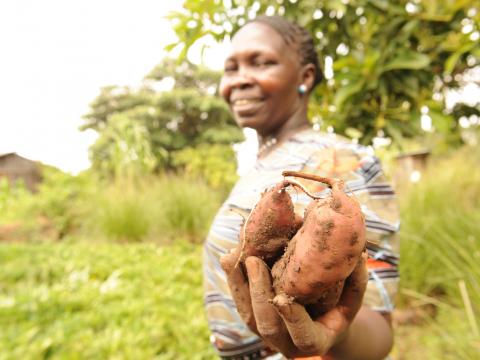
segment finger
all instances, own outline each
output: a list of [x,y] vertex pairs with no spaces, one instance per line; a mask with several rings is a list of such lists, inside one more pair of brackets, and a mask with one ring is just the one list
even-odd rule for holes
[[235,251],[224,255],[220,259],[220,264],[226,274],[227,282],[233,299],[236,305],[239,315],[250,329],[258,334],[257,328],[251,303],[248,281],[244,275],[240,265],[236,263],[241,252]]
[[313,321],[303,306],[293,301],[293,299],[283,294],[279,294],[273,299],[273,303],[278,313],[281,317],[295,346],[301,351],[302,355],[323,355],[330,347],[333,342],[333,334],[322,324]]
[[348,319],[353,319],[360,308],[362,304],[363,298],[368,282],[368,271],[366,266],[368,254],[364,252],[358,262],[352,273],[345,281],[344,290],[339,301],[339,304],[342,308],[343,315]]
[[251,256],[247,258],[245,263],[248,275],[250,287],[250,295],[258,332],[269,344],[283,352],[291,350],[292,344],[286,328],[272,303],[271,302],[275,295],[272,286],[270,272],[265,263],[261,259]]

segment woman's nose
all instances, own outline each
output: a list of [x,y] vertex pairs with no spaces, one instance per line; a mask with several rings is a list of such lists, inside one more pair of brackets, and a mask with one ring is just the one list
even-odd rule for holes
[[250,86],[254,83],[254,80],[251,74],[248,69],[244,68],[239,68],[235,75],[232,77],[231,82],[231,87],[242,88],[244,88]]

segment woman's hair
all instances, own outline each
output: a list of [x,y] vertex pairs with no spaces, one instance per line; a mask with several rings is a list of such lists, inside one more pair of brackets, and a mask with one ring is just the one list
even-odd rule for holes
[[323,78],[321,69],[312,36],[306,29],[295,23],[291,22],[280,16],[267,16],[263,15],[255,18],[246,23],[259,23],[267,25],[277,32],[283,39],[287,45],[292,45],[297,47],[301,64],[305,65],[310,63],[314,65],[315,69],[315,78],[311,91],[318,84],[320,83]]

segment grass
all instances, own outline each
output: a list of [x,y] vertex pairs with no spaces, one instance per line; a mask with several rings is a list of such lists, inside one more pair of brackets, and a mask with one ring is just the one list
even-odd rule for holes
[[395,360],[409,360],[413,359],[432,360],[444,359],[447,360],[469,360],[476,359],[480,351],[480,339],[472,332],[463,310],[450,307],[439,309],[435,320],[431,319],[420,325],[412,325],[400,326],[395,329],[395,347],[392,356]]
[[422,181],[411,188],[406,196],[401,199],[402,217],[401,242],[401,289],[400,305],[405,307],[421,308],[426,305],[434,308],[437,315],[430,318],[420,327],[399,328],[397,334],[397,359],[472,359],[477,357],[480,352],[479,318],[480,300],[480,231],[480,172],[476,171],[480,163],[480,151],[472,148],[466,148],[446,158],[435,160],[431,163],[428,170],[422,177]]
[[213,216],[220,206],[223,194],[217,193],[210,187],[201,181],[189,179],[179,176],[163,176],[134,181],[126,181],[115,182],[107,186],[96,194],[96,199],[90,199],[86,202],[96,204],[85,220],[86,226],[83,227],[83,234],[88,236],[103,237],[111,240],[130,241],[159,241],[167,243],[179,238],[187,238],[193,242],[201,242],[207,233]]
[[480,306],[480,229],[480,172],[471,170],[477,168],[480,163],[480,155],[476,153],[470,154],[463,152],[456,153],[453,157],[432,163],[430,169],[425,175],[421,183],[417,184],[402,201],[401,258],[402,267],[401,272],[402,287],[432,296],[446,296],[453,305],[461,306],[464,302],[459,291],[459,282],[464,281],[474,304]]
[[180,359],[209,359],[215,356],[208,342],[209,335],[202,305],[201,247],[183,242],[175,245],[161,247],[150,244],[132,244],[128,245],[75,243],[0,244],[0,261],[2,265],[0,277],[0,359]]
[[[66,236],[76,235],[88,238],[106,239],[125,242],[153,241],[167,243],[179,238],[187,238],[193,242],[200,242],[204,239],[214,215],[221,204],[225,191],[215,190],[202,181],[187,178],[183,176],[155,176],[138,179],[130,179],[108,183],[99,182],[93,174],[84,174],[80,177],[73,177],[67,174],[56,173],[49,175],[37,194],[32,194],[19,187],[10,186],[5,182],[0,182],[0,239],[13,240],[24,239],[29,241],[61,239]],[[5,235],[4,225],[15,224],[15,230]]]

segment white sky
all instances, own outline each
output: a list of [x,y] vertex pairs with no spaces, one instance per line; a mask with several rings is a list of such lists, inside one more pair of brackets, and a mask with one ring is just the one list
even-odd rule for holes
[[74,1],[58,0],[1,0],[0,5],[0,152],[16,152],[23,156],[49,164],[74,173],[89,166],[87,148],[95,139],[95,132],[81,132],[77,129],[82,123],[81,116],[88,112],[88,104],[99,94],[100,87],[107,85],[137,85],[146,73],[162,60],[162,46],[176,39],[167,20],[162,18],[171,10],[180,8],[181,0],[78,0]]

